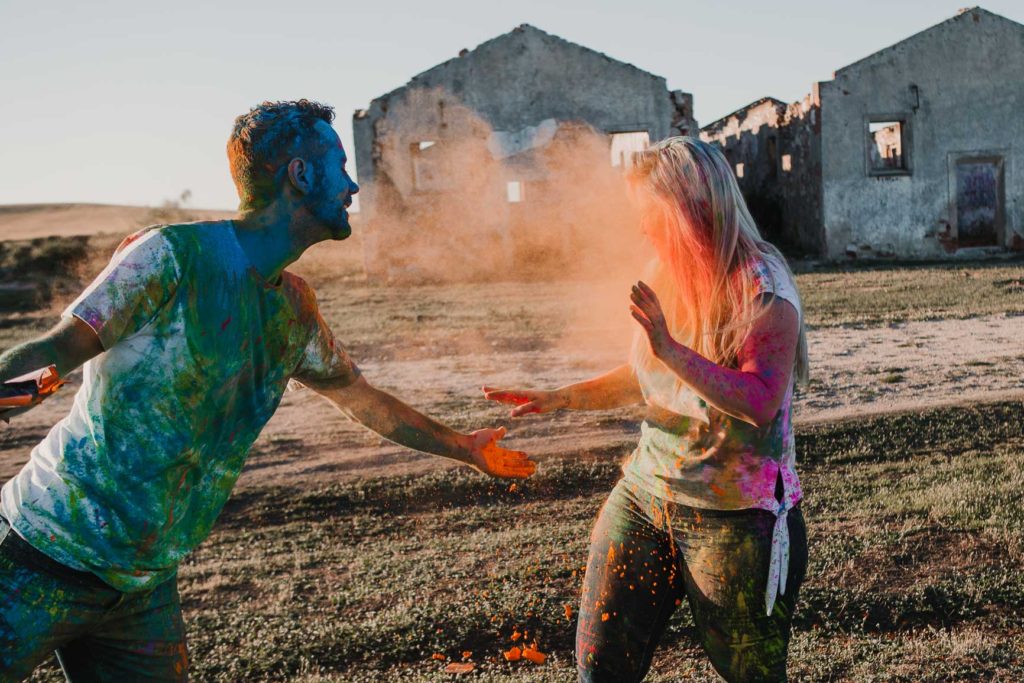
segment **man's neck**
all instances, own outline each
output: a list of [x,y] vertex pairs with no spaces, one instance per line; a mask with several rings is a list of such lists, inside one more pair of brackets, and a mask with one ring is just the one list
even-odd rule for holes
[[288,211],[276,203],[261,210],[241,211],[232,222],[237,240],[252,264],[268,282],[277,282],[284,270],[301,256],[308,247],[321,240],[314,237],[315,232],[308,224],[308,218],[298,212]]

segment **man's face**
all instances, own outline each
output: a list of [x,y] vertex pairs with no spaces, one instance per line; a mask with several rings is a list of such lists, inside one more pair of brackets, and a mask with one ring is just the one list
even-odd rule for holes
[[308,199],[310,212],[329,230],[332,239],[345,239],[352,233],[347,209],[352,203],[352,196],[360,190],[346,170],[347,157],[339,137],[332,127],[324,121],[318,121],[316,126],[324,145],[324,150],[316,165],[317,180],[314,191],[309,194]]

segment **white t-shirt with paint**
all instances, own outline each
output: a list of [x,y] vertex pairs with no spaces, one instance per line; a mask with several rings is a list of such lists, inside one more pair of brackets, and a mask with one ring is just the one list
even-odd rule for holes
[[[796,471],[792,418],[793,383],[792,378],[774,421],[762,429],[708,406],[692,389],[676,381],[676,376],[664,365],[652,370],[635,368],[646,402],[653,407],[675,415],[670,427],[662,427],[646,421],[642,424],[640,443],[623,466],[624,479],[651,494],[690,507],[719,510],[762,509],[776,514],[766,606],[770,612],[780,586],[784,590],[789,552],[789,541],[786,514],[803,496]],[[756,285],[755,296],[772,295],[791,304],[803,319],[801,302],[795,284],[784,265],[776,257],[767,255],[752,262]],[[782,501],[776,498],[776,484],[780,478],[783,485]]]

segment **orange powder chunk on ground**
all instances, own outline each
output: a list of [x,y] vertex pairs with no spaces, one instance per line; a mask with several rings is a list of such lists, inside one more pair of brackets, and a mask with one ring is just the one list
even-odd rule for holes
[[511,662],[521,660],[522,652],[519,647],[514,646],[509,650],[503,653],[505,659]]
[[601,618],[602,622],[609,620],[610,616],[609,613],[605,612],[606,613],[602,613]]
[[468,662],[466,663],[451,663],[446,666],[445,673],[454,674],[463,674],[472,672],[475,668],[475,664]]
[[431,655],[433,660],[444,661],[447,659],[445,655],[439,653],[435,653]]
[[513,642],[518,641],[521,637],[522,639],[522,634],[518,630],[514,630],[510,637]]
[[571,620],[573,612],[572,607],[567,604],[563,606],[566,619]]
[[536,664],[543,664],[547,656],[538,650],[534,645],[523,650],[522,653],[522,657]]

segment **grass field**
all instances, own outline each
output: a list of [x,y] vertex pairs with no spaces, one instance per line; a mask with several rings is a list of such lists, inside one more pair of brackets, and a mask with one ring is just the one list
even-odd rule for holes
[[[435,652],[457,661],[469,650],[486,680],[566,680],[570,675],[574,621],[566,618],[565,604],[576,609],[590,523],[618,474],[614,457],[548,462],[537,478],[512,490],[460,471],[413,479],[383,479],[295,494],[289,490],[255,490],[233,501],[217,533],[181,571],[197,678],[222,681],[304,677],[310,680],[449,680]],[[944,410],[808,429],[798,434],[810,531],[811,567],[801,598],[791,668],[794,680],[918,681],[1024,679],[1024,576],[1018,570],[1024,557],[1024,513],[1018,501],[1024,486],[1024,405],[1006,404],[970,410]],[[674,620],[650,680],[715,680],[687,632],[692,625],[684,609]],[[515,629],[527,631],[552,658],[544,667],[503,662],[498,655]]]
[[[253,487],[231,500],[213,535],[182,567],[180,575],[195,681],[452,681],[435,654],[459,662],[467,650],[476,668],[473,681],[570,681],[574,618],[566,618],[565,605],[576,610],[590,524],[617,476],[616,457],[597,455],[571,460],[548,460],[534,479],[511,489],[460,470],[415,477],[389,477],[304,491]],[[791,655],[790,678],[800,681],[1024,681],[1024,511],[1019,502],[1024,483],[1024,405],[1008,403],[969,409],[947,409],[802,429],[798,435],[811,547],[809,576],[801,593]],[[677,613],[655,659],[651,681],[717,681],[691,637],[692,624],[684,608]],[[525,631],[550,658],[544,666],[503,661],[513,630]],[[33,681],[55,680],[53,669],[38,672]]]
[[883,265],[854,268],[827,268],[817,272],[797,275],[797,280],[808,316],[808,323],[818,327],[853,324],[876,324],[902,321],[968,317],[997,313],[1024,314],[1024,267],[1020,260],[1007,263],[961,263],[900,266]]
[[[514,281],[480,284],[440,284],[414,287],[382,286],[367,282],[363,275],[358,241],[316,245],[293,268],[306,277],[317,290],[326,319],[345,331],[345,338],[355,344],[353,350],[375,353],[385,341],[412,334],[421,347],[439,339],[450,345],[453,329],[474,333],[484,331],[510,345],[527,343],[533,330],[543,330],[545,335],[581,317],[572,309],[592,306],[594,302],[625,300],[628,291],[619,283]],[[1024,259],[999,262],[964,262],[895,267],[891,265],[830,266],[797,275],[809,327],[881,325],[901,321],[964,318],[994,314],[1024,315]],[[57,313],[103,265],[118,240],[116,236],[100,235],[89,238],[89,254],[36,274],[51,279],[56,271],[61,276],[50,308],[2,316],[0,327],[0,351],[55,322]],[[31,254],[68,252],[63,243],[80,238],[54,238],[32,242],[4,243],[8,255],[20,248]],[[473,303],[467,314],[453,321],[449,315],[452,301]],[[5,273],[4,252],[0,251],[0,277]]]
[[[445,665],[465,658],[475,664],[472,681],[571,681],[574,620],[590,526],[628,448],[621,441],[568,447],[543,459],[538,476],[513,488],[459,469],[359,478],[328,474],[302,487],[267,482],[270,461],[294,458],[305,445],[287,428],[254,450],[241,484],[211,536],[181,567],[180,578],[195,681],[448,681]],[[801,427],[797,439],[811,547],[811,569],[801,596],[792,649],[790,678],[800,681],[1024,681],[1024,512],[1019,502],[1024,485],[1024,404],[1003,402]],[[533,356],[561,357],[567,328],[585,338],[608,330],[580,325],[593,302],[626,298],[619,285],[605,282],[510,282],[386,287],[366,282],[351,244],[324,244],[296,265],[317,289],[324,315],[359,361],[392,378],[433,370],[423,359],[447,359],[460,372],[459,358],[516,359],[531,376]],[[893,322],[1024,315],[1024,261],[819,269],[798,276],[808,322],[813,328],[886,327]],[[0,315],[0,351],[47,327],[85,279],[100,268],[116,237],[89,238],[92,252],[65,267],[48,309]],[[692,625],[684,609],[676,615],[655,660],[651,681],[717,681],[691,637]],[[478,397],[459,393],[430,404],[432,414],[462,429],[490,414]],[[501,659],[514,631],[526,632],[550,658],[543,666]],[[19,432],[16,425],[0,439],[7,452],[22,457],[43,432]],[[517,435],[556,436],[564,421],[517,426]],[[581,416],[581,424],[623,423],[625,431],[636,427],[627,414]],[[906,367],[876,368],[878,384],[903,384]],[[15,247],[40,256],[64,251],[43,241]],[[33,681],[63,680],[51,664],[35,673]],[[466,361],[466,373],[476,375],[480,361]],[[418,385],[400,394],[417,400]]]

